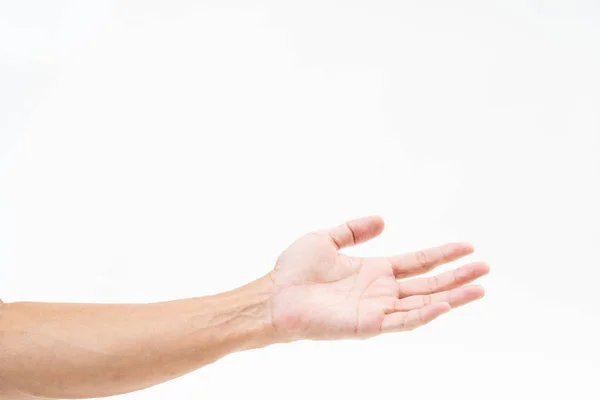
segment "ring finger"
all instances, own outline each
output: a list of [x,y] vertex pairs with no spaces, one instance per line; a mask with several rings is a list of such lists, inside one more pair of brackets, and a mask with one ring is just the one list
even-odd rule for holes
[[449,304],[453,308],[461,306],[483,297],[485,293],[483,287],[476,285],[470,285],[455,289],[431,294],[410,296],[399,299],[394,302],[394,308],[391,312],[403,311],[407,311],[420,308],[430,304],[445,302]]

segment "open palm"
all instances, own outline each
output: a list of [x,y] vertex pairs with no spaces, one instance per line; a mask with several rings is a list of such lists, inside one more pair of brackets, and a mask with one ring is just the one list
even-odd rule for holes
[[294,338],[322,339],[363,338],[386,332],[409,330],[424,324],[455,307],[483,297],[485,291],[479,286],[463,286],[486,273],[490,268],[484,263],[472,263],[434,277],[399,280],[428,272],[435,267],[471,253],[473,249],[471,245],[464,243],[454,243],[397,256],[369,258],[352,257],[339,253],[339,249],[372,239],[383,231],[384,222],[380,217],[367,217],[346,223],[332,229],[313,232],[301,237],[282,253],[270,275],[275,288],[271,301],[272,322],[275,328]]

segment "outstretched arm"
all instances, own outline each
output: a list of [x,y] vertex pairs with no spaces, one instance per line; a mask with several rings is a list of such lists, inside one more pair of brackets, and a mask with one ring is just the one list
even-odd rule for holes
[[472,263],[434,277],[404,279],[430,271],[438,265],[455,260],[474,251],[470,245],[458,243],[392,257],[362,258],[350,257],[340,253],[339,249],[371,239],[383,231],[383,221],[377,217],[366,217],[331,229],[312,232],[299,239],[281,254],[273,270],[268,275],[236,290],[212,296],[150,304],[78,304],[18,303],[0,304],[0,397],[9,399],[102,397],[139,390],[179,376],[213,362],[229,353],[289,341],[307,339],[315,340],[368,338],[382,333],[409,330],[424,324],[455,307],[483,297],[482,287],[465,284],[487,273],[489,269],[485,263]]
[[81,398],[102,397],[139,390],[174,378],[213,362],[231,352],[264,346],[277,340],[272,327],[268,306],[271,284],[269,278],[263,278],[233,291],[212,296],[149,304],[68,304],[46,303],[5,303],[0,310],[0,398],[17,399],[42,398]]

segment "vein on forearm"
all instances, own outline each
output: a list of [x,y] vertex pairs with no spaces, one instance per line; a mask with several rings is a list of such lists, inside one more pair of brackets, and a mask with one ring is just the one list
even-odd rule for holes
[[83,304],[15,303],[3,304],[0,316],[0,378],[17,390],[39,396],[69,398],[104,396],[138,390],[184,374],[216,360],[233,351],[266,345],[270,339],[263,337],[270,318],[265,306],[266,296],[256,285],[246,287],[218,295],[150,304]]

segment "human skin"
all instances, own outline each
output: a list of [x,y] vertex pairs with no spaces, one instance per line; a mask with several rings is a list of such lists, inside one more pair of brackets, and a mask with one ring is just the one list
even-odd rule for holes
[[466,284],[488,273],[489,268],[485,263],[475,262],[436,276],[407,279],[427,272],[438,266],[474,252],[468,243],[454,243],[397,256],[368,258],[352,257],[340,253],[339,249],[375,238],[383,229],[383,219],[374,216],[351,221],[331,229],[315,231],[300,238],[281,254],[271,272],[253,282],[231,291],[211,296],[145,304],[85,304],[17,302],[0,304],[0,398],[13,399],[104,397],[143,389],[177,377],[211,363],[232,352],[299,340],[363,339],[387,333],[411,330],[429,322],[453,308],[483,297],[485,291],[479,286]]

